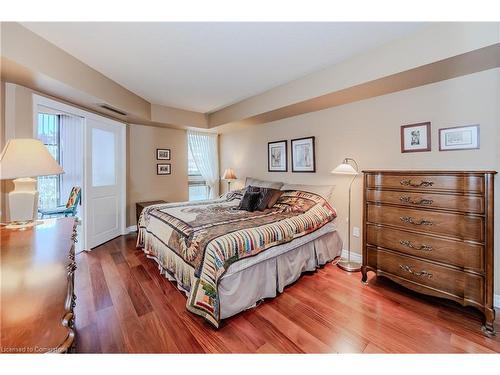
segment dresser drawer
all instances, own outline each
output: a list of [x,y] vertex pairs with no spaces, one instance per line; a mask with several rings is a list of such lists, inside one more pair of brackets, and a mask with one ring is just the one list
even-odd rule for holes
[[410,258],[370,247],[367,247],[367,262],[369,266],[410,281],[433,289],[437,291],[450,294],[460,299],[467,299],[482,304],[484,299],[484,292],[483,285],[484,281],[482,276],[437,265],[421,260]]
[[393,189],[423,190],[436,191],[450,191],[476,193],[483,193],[484,189],[484,177],[476,175],[435,175],[429,174],[425,175],[419,174],[411,174],[405,175],[393,174],[369,174],[366,176],[368,189],[377,187]]
[[460,195],[450,195],[425,192],[402,192],[385,190],[367,190],[367,201],[395,204],[412,207],[420,207],[444,209],[466,212],[471,212],[480,214],[484,213],[484,198],[480,196]]
[[423,258],[470,269],[481,272],[484,268],[484,250],[483,246],[466,242],[449,240],[411,232],[372,225],[367,225],[366,232],[368,245],[373,245]]
[[454,237],[460,239],[470,240],[480,242],[484,242],[484,217],[470,216],[450,213],[436,212],[407,208],[368,204],[367,207],[367,220],[369,223],[390,225],[421,232],[425,232]]

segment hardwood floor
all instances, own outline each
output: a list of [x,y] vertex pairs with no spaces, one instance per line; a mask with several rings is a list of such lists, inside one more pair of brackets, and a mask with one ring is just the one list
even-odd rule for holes
[[[185,309],[186,297],[171,283],[159,274],[156,264],[135,248],[135,238],[133,234],[115,239],[90,252],[77,254],[76,291],[77,296],[76,319],[77,337],[76,344],[77,352],[88,353],[111,352],[154,353],[335,353],[339,352],[364,353],[489,353],[500,352],[500,337],[488,338],[480,330],[481,316],[472,309],[463,308],[454,303],[415,294],[387,280],[370,275],[368,286],[362,286],[360,273],[348,274],[330,264],[314,273],[304,275],[275,299],[267,300],[257,307],[226,320],[218,331]],[[496,330],[500,333],[500,325],[496,322]]]

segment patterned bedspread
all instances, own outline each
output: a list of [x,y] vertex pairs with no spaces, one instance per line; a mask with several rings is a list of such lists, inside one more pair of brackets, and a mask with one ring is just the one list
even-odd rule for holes
[[155,258],[162,270],[174,276],[182,288],[188,292],[187,309],[203,317],[217,328],[220,323],[220,310],[218,294],[218,282],[231,264],[247,257],[253,256],[274,246],[288,242],[317,230],[336,217],[336,212],[321,196],[301,191],[286,191],[271,210],[250,212],[236,209],[243,193],[238,191],[216,200],[167,204],[151,206],[144,209],[139,220],[139,231],[137,246],[142,248],[148,256]]

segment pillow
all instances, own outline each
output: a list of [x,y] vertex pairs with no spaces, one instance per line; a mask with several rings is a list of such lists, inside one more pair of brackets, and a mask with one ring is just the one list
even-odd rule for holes
[[330,200],[334,187],[333,185],[311,185],[291,184],[284,184],[281,188],[282,191],[287,190],[299,190],[317,194],[321,196],[328,201]]
[[283,193],[283,191],[273,189],[272,191],[273,191],[272,195],[268,203],[267,209],[268,208],[272,208],[276,203]]
[[270,188],[277,189],[279,190],[283,185],[283,183],[281,182],[266,181],[253,178],[249,177],[247,177],[245,182],[245,186],[250,186]]
[[251,212],[255,210],[260,194],[260,192],[255,192],[247,190],[243,196],[238,207],[239,210],[245,210]]
[[[259,211],[263,211],[269,207],[270,209],[269,204],[271,200],[275,195],[276,192],[280,192],[282,191],[270,188],[259,188],[260,190],[260,195],[257,204],[257,208]],[[273,206],[275,202],[270,206],[272,207]]]

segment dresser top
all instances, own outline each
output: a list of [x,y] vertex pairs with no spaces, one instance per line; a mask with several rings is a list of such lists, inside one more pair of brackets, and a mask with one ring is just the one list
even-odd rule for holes
[[66,313],[66,300],[68,293],[68,264],[72,263],[68,257],[73,244],[72,236],[75,218],[61,218],[44,220],[40,224],[25,230],[13,230],[0,227],[1,315],[0,353],[35,353],[55,350],[67,338],[68,330],[60,323]]

